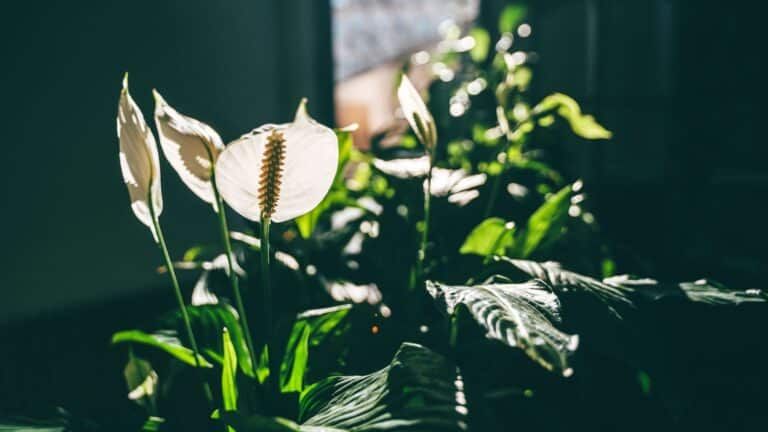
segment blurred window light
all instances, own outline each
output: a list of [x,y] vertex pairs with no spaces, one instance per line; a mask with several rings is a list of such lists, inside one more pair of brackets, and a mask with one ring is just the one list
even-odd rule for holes
[[332,0],[333,32],[333,44],[336,81],[341,80],[380,65],[397,59],[437,42],[441,39],[441,33],[466,24],[474,20],[478,12],[480,0]]

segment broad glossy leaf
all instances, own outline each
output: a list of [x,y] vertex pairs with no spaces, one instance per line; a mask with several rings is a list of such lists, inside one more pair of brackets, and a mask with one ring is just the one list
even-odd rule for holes
[[[171,331],[159,331],[153,334],[149,334],[139,330],[127,330],[115,333],[112,337],[112,344],[125,343],[135,343],[154,347],[162,350],[186,364],[194,367],[197,365],[194,354],[192,350],[182,345],[175,332]],[[198,354],[198,360],[201,367],[209,368],[213,366],[203,357]]]
[[608,139],[612,137],[612,133],[597,122],[594,117],[590,115],[582,114],[581,108],[577,102],[572,98],[564,94],[559,93],[555,93],[546,97],[534,107],[533,112],[537,114],[543,114],[554,110],[569,123],[573,132],[582,137],[588,139]]
[[766,302],[766,295],[760,289],[734,290],[729,288],[717,282],[704,279],[691,282],[683,282],[678,285],[683,291],[689,300],[714,305],[737,305],[742,303],[757,302]]
[[645,278],[635,278],[628,275],[619,275],[604,279],[605,283],[612,286],[630,288],[640,297],[654,301],[670,298],[685,298],[690,301],[700,303],[723,306],[730,305],[738,305],[744,303],[763,302],[767,300],[765,293],[758,289],[736,290],[714,281],[703,279],[692,282],[682,282],[678,284],[662,284],[653,279]]
[[503,255],[507,247],[511,246],[513,242],[514,227],[514,223],[509,223],[500,218],[489,218],[480,223],[467,237],[460,249],[460,253],[465,254],[473,254],[482,256],[497,255]]
[[147,125],[140,109],[131,96],[128,87],[128,77],[126,73],[123,82],[123,86],[120,96],[117,119],[117,133],[119,140],[119,159],[124,182],[128,189],[132,209],[137,218],[149,228],[157,241],[154,224],[150,210],[150,204],[157,218],[162,213],[163,205],[160,176],[159,158],[155,138]]
[[385,431],[467,431],[467,410],[463,380],[458,368],[447,359],[420,345],[403,343],[389,365],[369,375],[355,376],[340,376],[327,378],[307,388],[301,395],[299,420],[301,431],[333,430],[362,432]]
[[339,327],[346,317],[352,305],[343,305],[335,307],[305,311],[297,316],[290,336],[287,345],[280,372],[280,378],[281,392],[303,391],[304,386],[304,377],[307,370],[310,346],[317,346],[327,337]]
[[[338,168],[339,151],[337,138],[333,130],[318,123],[307,115],[305,99],[300,105],[293,123],[277,125],[265,125],[231,143],[220,155],[216,164],[216,184],[223,198],[238,213],[252,221],[259,221],[265,208],[264,203],[270,201],[271,221],[282,222],[295,218],[312,210],[321,202],[331,187]],[[269,142],[281,142],[277,150],[270,150]]]
[[[227,328],[225,327],[222,332],[223,358],[223,363],[221,379],[223,404],[222,405],[224,410],[229,411],[237,410],[238,391],[236,382],[237,364],[237,356]],[[234,428],[228,427],[229,432],[234,432]]]
[[499,257],[505,262],[509,263],[530,276],[542,280],[552,287],[556,292],[565,292],[572,291],[589,293],[604,303],[615,316],[621,317],[615,306],[633,307],[630,296],[635,290],[631,284],[618,284],[606,283],[593,278],[566,270],[557,262],[539,262]]
[[573,372],[568,361],[578,346],[578,336],[566,334],[554,326],[561,322],[559,300],[549,287],[540,281],[533,280],[526,283],[516,284],[485,284],[470,286],[451,286],[431,281],[427,281],[427,289],[431,296],[442,305],[448,314],[453,314],[459,306],[465,306],[474,319],[486,332],[486,336],[512,347],[519,347],[532,359],[548,370],[560,373],[564,376],[570,376]]
[[211,204],[216,211],[217,206],[211,181],[214,166],[219,153],[225,148],[217,132],[208,125],[197,120],[179,113],[165,101],[163,97],[155,90],[153,94],[155,98],[155,122],[163,152],[167,160],[190,190],[203,200]]

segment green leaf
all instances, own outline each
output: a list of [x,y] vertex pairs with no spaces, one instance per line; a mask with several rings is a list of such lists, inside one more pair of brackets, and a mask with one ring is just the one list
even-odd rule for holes
[[[232,411],[237,410],[237,402],[238,394],[236,381],[237,363],[237,355],[233,346],[228,329],[225,327],[222,333],[222,340],[224,357],[221,380],[222,390],[223,407],[225,411]],[[229,432],[234,432],[234,428],[228,427]]]
[[501,257],[501,260],[512,265],[529,276],[544,281],[557,292],[582,292],[590,294],[605,304],[614,315],[620,318],[621,316],[617,310],[616,306],[633,307],[633,303],[629,296],[636,290],[631,285],[616,283],[617,279],[610,278],[602,281],[564,269],[558,262],[539,262]]
[[146,432],[156,432],[160,430],[165,422],[165,418],[154,416],[149,416],[141,427],[141,431]]
[[534,107],[533,113],[542,114],[554,110],[569,123],[573,132],[578,135],[586,139],[608,139],[612,137],[612,133],[596,122],[593,116],[583,114],[579,105],[573,98],[561,93],[555,93],[546,97]]
[[527,13],[527,9],[524,5],[516,4],[512,4],[505,7],[500,16],[499,21],[499,29],[500,33],[510,33],[514,32],[518,25],[521,24]]
[[131,350],[129,353],[129,358],[123,372],[129,393],[128,398],[136,402],[147,410],[150,414],[154,414],[156,410],[158,379],[158,375],[149,362],[145,360],[135,356]]
[[683,282],[676,284],[662,284],[653,279],[647,278],[637,278],[627,275],[619,275],[604,279],[605,284],[630,290],[639,296],[652,301],[657,301],[670,298],[683,298],[692,302],[716,306],[735,306],[743,303],[766,302],[768,298],[765,293],[758,289],[736,290],[714,281],[703,279],[692,282]]
[[480,63],[485,61],[488,55],[490,44],[490,37],[487,31],[480,27],[475,27],[470,30],[469,35],[475,40],[475,44],[469,53],[473,61],[477,63]]
[[290,336],[287,345],[280,372],[280,384],[282,392],[298,392],[304,389],[304,377],[306,373],[309,356],[309,347],[319,345],[327,337],[337,329],[351,309],[351,305],[343,305],[335,307],[305,311],[297,316]]
[[762,291],[755,289],[743,290],[743,291],[731,289],[717,282],[703,279],[693,282],[683,282],[679,284],[685,295],[691,301],[704,303],[712,305],[737,305],[742,303],[759,302],[765,302],[766,298]]
[[[259,415],[244,416],[237,412],[227,411],[219,414],[216,418],[220,418],[222,422],[240,432],[298,432],[302,431],[311,432],[313,429],[304,429],[294,422],[285,418],[277,417],[267,417]],[[317,432],[333,432],[333,429],[314,429]]]
[[515,243],[517,247],[514,252],[515,256],[521,257],[525,258],[536,252],[539,247],[557,240],[561,235],[568,219],[568,210],[570,206],[570,200],[572,193],[572,188],[569,184],[555,194],[548,197],[542,205],[530,216],[524,229],[520,231],[515,239]]
[[[135,343],[154,347],[163,350],[175,358],[191,366],[196,366],[195,356],[192,350],[182,345],[175,332],[171,331],[159,331],[151,335],[139,330],[127,330],[115,333],[112,337],[112,344],[125,343]],[[213,366],[203,357],[198,354],[198,360],[201,367],[211,368]]]
[[345,129],[335,129],[339,147],[339,160],[336,173],[331,190],[320,203],[311,211],[295,219],[298,230],[302,238],[309,238],[314,230],[321,216],[336,203],[347,201],[347,192],[344,186],[344,170],[351,157],[353,150],[352,130]]
[[[256,376],[249,351],[236,310],[227,304],[220,303],[187,307],[193,331],[196,337],[201,352],[207,353],[212,352],[223,358],[224,353],[221,349],[221,332],[223,328],[227,328],[233,345],[237,354],[237,363],[244,374],[252,378]],[[183,319],[179,311],[174,311],[163,319],[161,323],[164,327],[175,328],[181,335],[184,330]]]
[[536,279],[522,284],[496,283],[468,286],[450,286],[427,280],[427,289],[430,295],[443,306],[448,314],[454,314],[459,306],[465,307],[474,319],[486,332],[487,337],[501,342],[511,347],[519,347],[532,359],[548,370],[558,372],[564,376],[570,376],[573,372],[568,361],[578,346],[578,336],[566,334],[557,329],[553,324],[561,322],[559,299],[546,284]]
[[325,431],[330,430],[364,432],[385,431],[459,431],[467,429],[467,410],[462,377],[457,367],[444,357],[416,344],[403,343],[388,366],[369,375],[355,376],[339,376],[327,378],[309,387],[301,394],[299,419],[301,431]]
[[41,421],[37,421],[24,418],[19,420],[0,418],[0,431],[5,432],[67,432],[69,429],[63,420]]
[[460,249],[460,254],[473,254],[482,256],[497,255],[503,255],[507,247],[511,246],[513,242],[514,228],[514,224],[505,222],[502,218],[489,218],[480,223],[467,237]]

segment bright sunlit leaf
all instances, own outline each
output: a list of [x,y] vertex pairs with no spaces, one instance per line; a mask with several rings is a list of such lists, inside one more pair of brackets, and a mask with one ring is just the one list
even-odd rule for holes
[[581,108],[577,102],[572,98],[562,93],[555,93],[546,97],[534,107],[533,112],[537,114],[543,114],[554,110],[569,123],[574,133],[586,139],[608,139],[612,137],[612,133],[597,122],[594,117],[590,115],[582,114]]
[[158,152],[155,138],[147,125],[140,109],[129,93],[128,82],[128,74],[124,76],[119,102],[117,120],[117,135],[119,139],[119,160],[124,182],[128,189],[132,209],[137,218],[150,229],[157,241],[152,214],[152,211],[157,218],[161,214],[163,206],[160,177],[160,169]]
[[[174,332],[159,332],[150,334],[137,330],[128,330],[115,333],[112,337],[112,344],[125,343],[134,343],[158,348],[166,352],[177,359],[190,366],[195,367],[197,363],[195,359],[194,352],[190,349],[183,346]],[[201,368],[209,368],[213,366],[203,357],[197,356]]]
[[223,199],[236,211],[250,220],[260,221],[263,215],[275,222],[287,221],[310,211],[320,203],[330,189],[337,171],[339,154],[337,138],[333,130],[316,122],[306,113],[306,99],[300,104],[293,122],[279,125],[265,125],[231,143],[220,155],[216,165],[216,182]]
[[182,180],[198,197],[211,204],[216,209],[216,202],[211,181],[212,171],[217,158],[224,146],[217,132],[208,125],[179,113],[165,101],[156,89],[153,93],[155,98],[155,121],[162,149],[167,160],[179,175]]
[[[237,356],[226,326],[222,333],[223,365],[221,379],[223,406],[225,411],[237,410],[237,405],[238,393],[236,381],[237,365]],[[228,427],[228,431],[234,432],[234,428]]]
[[499,31],[502,33],[512,33],[522,21],[524,19],[528,9],[524,5],[518,4],[511,4],[506,6],[502,12],[499,19]]
[[482,256],[497,255],[503,255],[507,247],[511,245],[514,239],[514,224],[507,222],[500,218],[488,218],[475,227],[465,240],[459,252],[463,254],[473,254]]

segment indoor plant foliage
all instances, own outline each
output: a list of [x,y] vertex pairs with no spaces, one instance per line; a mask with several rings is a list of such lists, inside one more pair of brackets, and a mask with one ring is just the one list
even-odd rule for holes
[[[436,51],[415,57],[395,86],[404,119],[398,127],[374,140],[371,152],[359,152],[352,143],[351,128],[333,129],[312,119],[302,99],[291,122],[261,125],[227,144],[211,126],[178,111],[154,90],[156,138],[130,94],[126,75],[118,102],[117,125],[120,164],[134,214],[158,243],[178,306],[155,321],[116,333],[111,342],[128,356],[125,370],[128,398],[143,407],[144,429],[261,431],[510,430],[517,421],[503,411],[535,397],[540,389],[551,396],[541,404],[567,401],[552,396],[583,369],[594,370],[587,346],[629,366],[641,361],[604,344],[614,330],[628,327],[654,303],[676,301],[698,307],[765,303],[765,294],[755,290],[734,290],[708,280],[668,284],[649,278],[615,274],[609,244],[602,239],[588,200],[589,185],[556,166],[546,137],[572,135],[582,140],[607,140],[613,135],[573,99],[559,92],[538,97],[529,90],[534,70],[523,42],[510,37],[524,21],[525,9],[510,6],[498,23],[501,39],[493,44],[485,28],[449,29]],[[192,245],[180,259],[167,249],[159,219],[163,208],[158,141],[166,160],[194,195],[210,204],[214,213],[209,224],[222,235],[219,245]],[[409,69],[424,66],[435,75],[422,93],[407,78]],[[250,231],[231,231],[227,217],[228,207],[249,222]],[[195,287],[180,286],[175,271],[200,271]]]

